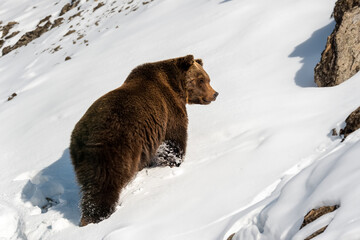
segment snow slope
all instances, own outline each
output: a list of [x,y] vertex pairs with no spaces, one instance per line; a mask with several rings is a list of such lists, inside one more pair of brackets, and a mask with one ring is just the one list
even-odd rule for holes
[[[157,239],[224,239],[236,231],[235,239],[301,239],[308,230],[297,231],[305,214],[311,209],[324,204],[340,204],[340,208],[331,216],[333,220],[321,239],[359,239],[357,205],[359,194],[356,157],[359,153],[359,131],[342,143],[339,138],[330,137],[331,128],[341,128],[347,115],[360,105],[360,76],[356,75],[345,83],[333,88],[316,88],[313,82],[313,69],[334,26],[334,22],[330,17],[335,1],[235,0],[156,0],[145,5],[140,1],[104,1],[105,5],[93,12],[100,1],[82,0],[77,8],[66,13],[64,23],[30,43],[0,58],[0,163],[3,169],[0,178],[0,239]],[[91,103],[105,93],[119,86],[134,67],[142,63],[186,55],[190,53],[204,60],[204,66],[212,80],[212,85],[220,94],[217,101],[208,106],[189,106],[189,135],[187,156],[180,168],[160,168],[142,171],[123,192],[118,210],[107,220],[81,228],[77,226],[80,216],[78,206],[79,196],[69,156],[68,147],[72,129]],[[15,20],[20,23],[10,31],[22,31],[6,44],[14,44],[24,32],[34,29],[41,19],[49,15],[54,22],[62,7],[70,1],[60,0],[54,4],[48,1],[2,0],[0,4],[0,20],[4,23]],[[12,101],[5,101],[14,91],[18,94]],[[83,16],[67,20],[79,11]],[[70,29],[77,30],[72,34],[64,36]]]

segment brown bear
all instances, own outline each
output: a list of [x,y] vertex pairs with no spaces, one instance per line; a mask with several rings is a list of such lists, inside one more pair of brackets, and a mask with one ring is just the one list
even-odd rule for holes
[[[191,54],[186,56],[152,63],[146,63],[135,68],[120,87],[104,95],[94,102],[76,125],[71,135],[70,152],[78,183],[81,188],[82,195],[81,204],[81,217],[80,226],[84,226],[90,223],[97,223],[109,217],[115,210],[121,191],[138,172],[144,168],[162,165],[179,166],[181,162],[176,160],[185,156],[188,120],[186,108],[186,104],[208,104],[217,98],[218,94],[210,85],[210,78],[203,68],[201,59],[195,60]],[[166,143],[168,151],[164,153],[157,151],[162,143]],[[172,157],[163,156],[170,152]]]

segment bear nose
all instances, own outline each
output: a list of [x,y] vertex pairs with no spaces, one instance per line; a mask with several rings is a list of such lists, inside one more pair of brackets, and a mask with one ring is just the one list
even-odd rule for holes
[[213,96],[214,100],[216,99],[219,94],[218,92],[215,92]]

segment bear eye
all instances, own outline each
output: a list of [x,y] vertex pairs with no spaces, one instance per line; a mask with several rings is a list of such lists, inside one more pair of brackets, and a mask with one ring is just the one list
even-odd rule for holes
[[200,83],[204,83],[204,79],[200,79],[200,81],[199,79]]

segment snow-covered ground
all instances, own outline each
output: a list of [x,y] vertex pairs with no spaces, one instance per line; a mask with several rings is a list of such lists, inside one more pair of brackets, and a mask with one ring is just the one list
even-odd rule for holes
[[[302,239],[317,229],[330,223],[329,227],[318,239],[360,239],[359,203],[360,197],[359,177],[360,131],[355,132],[342,143],[340,137],[331,137],[331,129],[343,127],[345,118],[360,105],[360,74],[338,86],[330,88],[317,88],[313,82],[313,69],[334,26],[330,16],[336,0],[299,0],[295,1],[275,0],[205,0],[103,1],[106,5],[94,10],[101,1],[80,0],[80,5],[63,15],[64,23],[23,47],[19,48],[0,58],[0,167],[0,239],[118,239],[125,240],[148,239],[160,240],[225,239],[236,231],[235,240],[265,239],[270,240]],[[205,68],[211,77],[214,89],[220,93],[217,101],[208,106],[188,105],[189,121],[188,153],[180,168],[159,168],[141,171],[121,195],[121,202],[116,212],[106,221],[78,228],[80,213],[78,207],[79,195],[68,151],[70,136],[73,127],[93,101],[121,84],[132,69],[141,63],[188,55],[203,59]],[[3,25],[11,21],[19,22],[10,32],[21,31],[18,35],[6,41],[4,46],[13,45],[25,32],[33,30],[44,17],[51,15],[50,22],[58,18],[61,8],[70,1],[62,0],[51,3],[47,0],[1,0],[0,5],[0,19]],[[303,218],[309,210],[322,206],[340,204],[339,209],[299,231]],[[14,91],[18,95],[10,101],[6,100]],[[81,11],[81,16],[67,19]],[[64,37],[70,30],[76,31]]]

